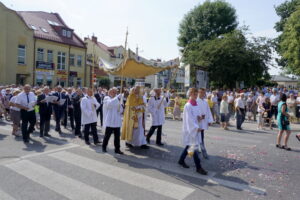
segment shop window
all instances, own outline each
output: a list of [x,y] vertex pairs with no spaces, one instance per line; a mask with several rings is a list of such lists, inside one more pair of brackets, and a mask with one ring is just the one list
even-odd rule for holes
[[25,60],[26,56],[26,49],[25,45],[18,45],[18,64],[25,64],[26,62],[26,58]]
[[63,52],[58,52],[57,61],[57,69],[60,70],[65,70],[66,62],[66,54]]

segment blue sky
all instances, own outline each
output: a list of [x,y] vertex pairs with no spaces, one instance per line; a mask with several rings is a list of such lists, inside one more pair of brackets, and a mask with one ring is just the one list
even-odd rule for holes
[[[128,44],[131,49],[135,49],[138,44],[140,50],[140,54],[147,58],[159,58],[166,60],[177,57],[179,53],[177,45],[178,29],[181,20],[187,12],[195,6],[205,1],[203,0],[83,0],[0,0],[3,3],[8,7],[15,10],[35,10],[59,13],[67,24],[81,37],[90,36],[94,34],[102,42],[110,46],[124,44],[125,38],[126,26],[129,30]],[[236,8],[240,25],[248,25],[252,33],[256,36],[260,36],[275,37],[277,33],[273,28],[275,23],[279,19],[275,13],[274,6],[284,2],[284,0],[226,0]],[[275,69],[271,69],[270,74],[276,74],[279,70]]]

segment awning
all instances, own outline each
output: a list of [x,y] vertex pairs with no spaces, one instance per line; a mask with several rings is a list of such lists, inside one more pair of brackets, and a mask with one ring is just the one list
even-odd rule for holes
[[148,60],[135,54],[134,52],[129,49],[127,52],[126,58],[120,63],[115,65],[105,60],[100,58],[99,65],[101,67],[107,72],[114,75],[126,77],[131,78],[143,78],[147,76],[152,75],[165,70],[178,67],[179,65],[179,60],[178,58],[168,61],[164,62],[160,62],[153,60]]

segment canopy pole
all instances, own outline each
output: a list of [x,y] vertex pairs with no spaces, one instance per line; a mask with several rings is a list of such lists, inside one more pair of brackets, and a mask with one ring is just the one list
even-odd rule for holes
[[122,69],[121,76],[121,87],[120,91],[121,95],[123,91],[123,69],[125,64],[124,60],[125,62],[126,58],[127,54],[126,56],[127,52],[127,46],[128,32],[128,26],[127,28],[126,35],[125,39],[124,56],[122,64],[122,68],[121,71]]

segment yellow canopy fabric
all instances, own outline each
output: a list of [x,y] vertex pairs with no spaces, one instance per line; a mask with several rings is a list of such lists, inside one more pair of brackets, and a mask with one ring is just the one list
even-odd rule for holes
[[106,72],[107,72],[114,75],[131,78],[143,78],[147,76],[155,74],[161,71],[169,69],[178,67],[179,65],[179,60],[178,58],[165,62],[160,62],[146,59],[137,55],[132,51],[130,50],[129,49],[126,58],[120,64],[116,66],[102,59],[100,59],[101,64],[100,64]]

